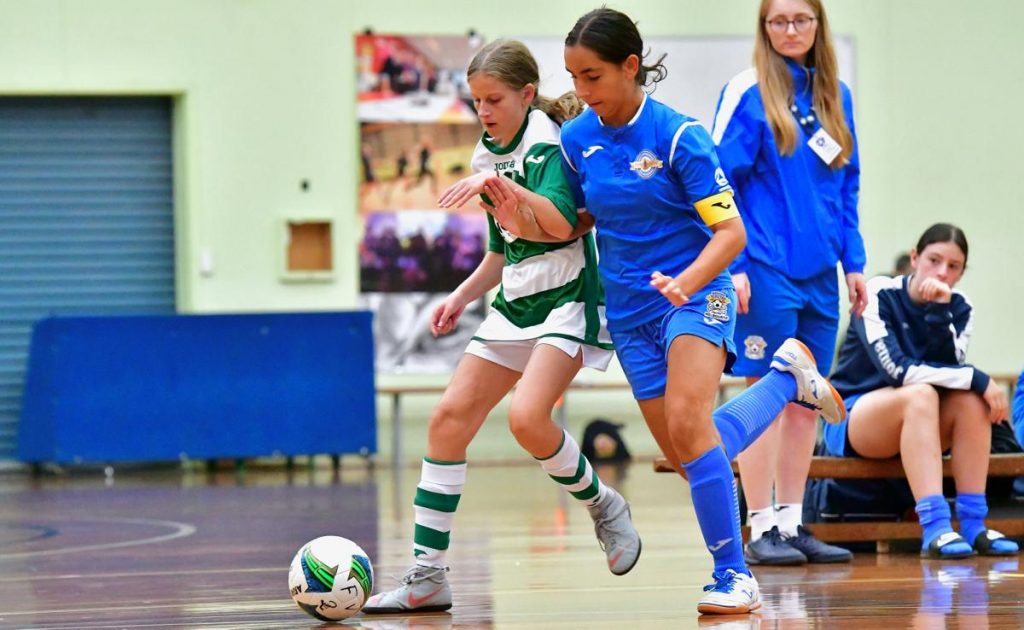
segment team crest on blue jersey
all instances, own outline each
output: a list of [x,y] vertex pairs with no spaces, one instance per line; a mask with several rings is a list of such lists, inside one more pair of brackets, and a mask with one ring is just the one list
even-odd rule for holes
[[706,323],[711,324],[729,321],[729,316],[728,305],[732,302],[723,292],[715,291],[710,293],[706,296],[707,306],[704,316]]
[[753,360],[761,360],[765,358],[765,352],[767,344],[764,338],[758,335],[748,335],[744,341],[745,350],[743,355],[747,358]]
[[635,160],[631,162],[630,169],[636,172],[641,178],[646,179],[651,178],[657,171],[663,167],[663,161],[656,156],[652,151],[645,149],[638,154]]

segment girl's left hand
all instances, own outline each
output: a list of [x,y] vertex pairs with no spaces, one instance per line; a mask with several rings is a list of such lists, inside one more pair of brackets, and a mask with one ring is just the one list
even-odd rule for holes
[[689,301],[689,297],[684,293],[675,278],[670,277],[663,274],[659,271],[656,271],[651,274],[651,279],[650,284],[659,290],[659,292],[675,306],[681,306]]
[[1009,414],[1009,405],[1007,396],[1003,388],[993,378],[989,383],[983,397],[989,408],[989,420],[994,424],[1008,418]]
[[493,206],[480,201],[480,207],[491,214],[498,223],[506,230],[520,237],[517,218],[520,212],[521,194],[508,179],[500,176],[491,176],[483,184],[483,192],[493,203]]
[[849,293],[849,299],[851,306],[849,313],[855,317],[861,317],[868,303],[868,296],[864,274],[860,273],[848,273],[845,275]]

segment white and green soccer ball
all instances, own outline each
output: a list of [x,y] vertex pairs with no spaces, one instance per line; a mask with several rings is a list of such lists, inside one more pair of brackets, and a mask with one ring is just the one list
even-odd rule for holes
[[301,609],[313,617],[325,621],[335,621],[342,620],[357,614],[365,603],[373,589],[373,573],[370,561],[364,550],[351,540],[337,536],[322,536],[304,544],[295,555],[291,563],[289,574],[289,589],[292,598]]

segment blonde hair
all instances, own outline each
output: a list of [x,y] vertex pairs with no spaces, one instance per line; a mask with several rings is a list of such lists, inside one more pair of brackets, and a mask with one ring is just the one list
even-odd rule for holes
[[[842,151],[831,163],[831,168],[840,168],[848,163],[853,150],[853,137],[845,118],[838,74],[838,68],[827,17],[821,0],[805,0],[811,7],[817,22],[815,41],[808,53],[808,65],[815,68],[812,90],[812,101],[815,114],[824,130],[842,146]],[[772,0],[761,0],[753,60],[767,120],[781,155],[791,155],[795,150],[798,136],[796,123],[790,109],[794,90],[793,81],[784,59],[772,46],[767,33],[766,19]]]
[[542,97],[539,92],[539,70],[535,59],[526,46],[519,41],[499,39],[486,45],[474,55],[467,69],[467,77],[471,78],[478,73],[494,77],[516,91],[532,84],[535,90],[532,106],[542,111],[559,124],[574,118],[583,111],[583,103],[576,95],[574,91],[570,91],[556,98]]

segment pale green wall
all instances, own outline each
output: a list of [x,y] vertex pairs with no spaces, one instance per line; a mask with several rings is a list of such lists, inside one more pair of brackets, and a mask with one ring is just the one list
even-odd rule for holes
[[[599,4],[595,1],[520,0],[512,4],[462,0],[352,2],[343,0],[0,0],[0,94],[175,94],[179,302],[182,312],[330,309],[352,307],[357,295],[355,199],[357,176],[352,34],[370,25],[376,32],[462,34],[471,27],[490,38],[503,35],[563,35],[579,15]],[[970,3],[947,0],[834,0],[828,3],[833,30],[855,39],[857,72],[855,100],[864,171],[861,216],[872,272],[886,271],[898,250],[909,248],[924,226],[941,219],[962,224],[972,242],[970,271],[962,286],[977,306],[977,325],[971,360],[995,372],[1016,372],[1024,362],[1024,341],[1013,324],[1023,303],[1015,250],[1024,226],[1017,197],[1024,129],[1017,111],[1024,98],[1024,48],[1019,35],[1024,3],[1013,0],[980,0]],[[755,23],[756,0],[641,0],[612,4],[633,14],[646,35],[748,34]],[[328,216],[336,220],[336,282],[288,284],[278,279],[285,216]],[[198,274],[202,251],[211,253],[216,268],[208,278]],[[311,191],[300,192],[301,179],[311,180]]]

